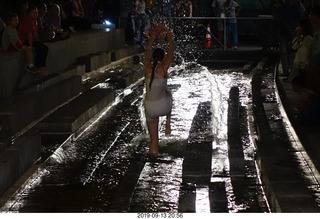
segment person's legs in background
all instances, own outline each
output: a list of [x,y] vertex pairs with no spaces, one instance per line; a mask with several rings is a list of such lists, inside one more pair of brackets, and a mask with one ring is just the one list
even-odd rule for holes
[[143,43],[144,38],[145,24],[145,15],[138,15],[135,20],[135,28],[136,26],[135,33],[135,41],[139,44]]
[[41,76],[45,76],[46,74],[45,68],[46,64],[46,62],[48,51],[48,46],[41,42],[37,41],[35,41],[34,43],[33,41],[33,46],[35,49],[35,65],[39,70]]
[[230,23],[230,29],[232,38],[233,46],[232,44],[234,50],[238,49],[238,36],[237,27],[237,23]]

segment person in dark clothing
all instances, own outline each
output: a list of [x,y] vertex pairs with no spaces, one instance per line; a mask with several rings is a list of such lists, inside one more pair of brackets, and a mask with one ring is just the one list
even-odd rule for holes
[[64,5],[63,6],[62,10],[63,14],[61,22],[61,25],[63,29],[68,29],[72,32],[81,30],[90,29],[91,29],[92,24],[95,23],[90,19],[86,18],[77,12],[77,8],[73,0],[66,0]]
[[135,24],[135,39],[138,44],[143,44],[145,39],[145,35],[146,23],[146,4],[145,0],[136,0],[134,4],[134,8]]
[[294,37],[294,32],[298,25],[299,20],[304,16],[304,10],[301,6],[300,2],[296,0],[285,0],[285,2],[277,7],[275,13],[276,19],[278,23],[278,27],[280,52],[283,75],[288,76],[289,74],[291,65],[293,61],[293,55],[291,51],[290,44]]
[[130,44],[134,44],[135,42],[134,37],[135,39],[135,25],[134,14],[131,10],[128,14],[126,28],[125,32],[126,36],[125,39],[126,37],[126,42],[128,42]]

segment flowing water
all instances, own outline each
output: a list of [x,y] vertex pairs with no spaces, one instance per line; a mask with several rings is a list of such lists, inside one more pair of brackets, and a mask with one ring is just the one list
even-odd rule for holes
[[[129,201],[127,208],[120,210],[127,212],[176,212],[181,211],[183,204],[186,200],[183,195],[187,190],[182,180],[184,155],[190,136],[190,131],[199,105],[205,104],[210,112],[210,124],[198,133],[212,143],[211,182],[223,183],[222,193],[225,198],[223,209],[227,212],[269,212],[268,204],[265,199],[257,172],[254,158],[255,154],[255,149],[252,143],[248,126],[248,105],[250,105],[250,75],[243,74],[236,69],[213,70],[193,62],[182,62],[170,68],[170,78],[168,83],[173,95],[174,100],[172,114],[172,134],[168,137],[164,136],[164,120],[160,120],[160,151],[162,155],[162,161],[154,163],[144,159],[148,145],[148,138],[142,104],[144,89],[142,80],[126,89],[117,89],[118,97],[114,104],[110,107],[79,136],[75,139],[69,138],[41,165],[36,174],[25,183],[23,188],[10,199],[2,209],[5,212],[103,212],[118,211],[119,207],[115,207],[116,200],[124,201],[122,196],[129,196]],[[241,130],[246,170],[244,180],[233,180],[230,175],[228,153],[227,126],[229,91],[232,86],[237,86],[240,91],[240,106]],[[195,207],[194,212],[210,212],[210,190],[208,184],[195,184],[193,188],[195,199]],[[47,150],[51,150],[58,145],[51,140],[46,142],[44,146]],[[123,188],[130,187],[130,182],[133,186],[131,192],[124,192]],[[99,86],[111,87],[116,85],[103,82]],[[136,176],[126,177],[129,172]],[[134,67],[141,69],[141,65]]]

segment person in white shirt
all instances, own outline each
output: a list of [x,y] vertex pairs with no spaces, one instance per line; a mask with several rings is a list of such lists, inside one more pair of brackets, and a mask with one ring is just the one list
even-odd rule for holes
[[[231,44],[228,46],[231,46],[232,44],[233,49],[237,50],[238,48],[238,36],[237,25],[237,21],[236,17],[238,16],[241,9],[240,5],[236,2],[233,0],[226,0],[222,5],[222,13],[224,13],[225,17],[229,18],[227,21],[227,39],[231,38],[232,42],[227,42],[227,44]],[[229,36],[229,33],[231,33],[231,36]]]
[[304,18],[299,21],[298,26],[295,31],[295,36],[292,42],[292,47],[291,47],[295,53],[291,71],[288,78],[284,78],[290,80],[290,81],[295,77],[302,73],[304,74],[306,69],[305,69],[308,63],[312,43],[313,39],[313,30],[312,25],[308,18]]

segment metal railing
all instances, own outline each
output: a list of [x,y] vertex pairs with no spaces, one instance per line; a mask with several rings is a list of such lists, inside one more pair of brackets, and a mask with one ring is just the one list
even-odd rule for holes
[[[227,39],[229,34],[228,32],[230,21],[236,19],[238,32],[240,32],[243,30],[250,32],[251,31],[256,34],[264,34],[260,32],[263,31],[270,36],[276,34],[275,31],[276,23],[271,15],[260,15],[256,17],[238,17],[234,18],[230,17],[174,17],[149,16],[145,16],[145,21],[146,22],[145,29],[147,30],[155,23],[163,23],[168,25],[176,34],[194,35],[198,34],[192,31],[197,28],[205,32],[205,34],[210,34],[211,38],[222,48],[226,50],[228,46]],[[133,23],[137,17],[132,16],[132,17],[123,18],[119,18],[119,27],[123,28],[127,28],[128,19],[132,19]],[[221,40],[217,35],[217,26],[211,24],[216,24],[221,20],[223,33],[223,37]],[[208,31],[207,26],[210,22],[210,32]],[[269,37],[265,35],[264,37]]]

